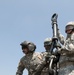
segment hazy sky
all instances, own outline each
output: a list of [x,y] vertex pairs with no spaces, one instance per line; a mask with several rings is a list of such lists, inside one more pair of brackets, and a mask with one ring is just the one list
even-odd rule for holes
[[[24,55],[21,50],[20,43],[25,40],[26,40],[34,42],[37,46],[37,50],[36,48],[37,53],[38,51],[40,52],[44,51],[43,43],[45,38],[50,37],[52,37],[52,32],[51,19],[51,15],[52,17],[53,13],[57,13],[58,15],[58,25],[61,32],[64,36],[66,36],[65,31],[64,32],[65,28],[67,22],[72,21],[74,20],[74,0],[0,0],[0,46],[1,44],[0,49],[0,75],[15,75],[17,69],[18,63],[21,57]],[[27,75],[27,70],[26,72],[25,70],[23,75]]]

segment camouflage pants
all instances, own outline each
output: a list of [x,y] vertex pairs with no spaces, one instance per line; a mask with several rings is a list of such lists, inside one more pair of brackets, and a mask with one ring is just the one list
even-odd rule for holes
[[74,75],[74,65],[70,65],[72,66],[67,66],[64,68],[65,67],[61,68],[60,67],[59,74],[57,75]]

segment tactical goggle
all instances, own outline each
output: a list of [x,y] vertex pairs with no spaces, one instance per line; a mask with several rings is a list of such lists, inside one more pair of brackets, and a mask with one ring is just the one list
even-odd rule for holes
[[51,42],[46,42],[45,41],[44,46],[48,46],[51,45]]
[[29,48],[26,46],[22,46],[22,49]]

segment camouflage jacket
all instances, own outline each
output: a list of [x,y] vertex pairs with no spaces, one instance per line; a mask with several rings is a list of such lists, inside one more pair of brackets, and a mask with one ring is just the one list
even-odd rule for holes
[[65,39],[63,35],[59,33],[58,36],[61,43],[63,44],[62,49],[60,53],[61,53],[60,61],[59,61],[62,67],[63,65],[64,67],[63,63],[64,65],[64,62],[68,62],[68,65],[71,61],[72,62],[74,63],[74,33],[70,35],[72,36],[68,37]]
[[[43,61],[41,54],[37,52],[35,52],[32,54],[33,53],[27,54],[27,55],[22,57],[20,60],[17,70],[16,75],[22,75],[23,74],[23,70],[26,68],[28,71],[28,75],[37,75],[33,73],[36,72],[38,70],[39,73],[39,70],[37,69],[38,65],[40,65]],[[39,67],[39,69],[40,69],[40,68]]]
[[70,35],[72,36],[68,37],[65,39],[63,35],[59,32],[58,35],[59,40],[62,45],[64,45],[61,47],[65,50],[72,52],[74,52],[74,33]]
[[[49,63],[45,65],[44,66],[41,72],[41,75],[49,75]],[[42,52],[43,60],[47,61],[46,60],[46,59],[48,52]],[[49,56],[51,56],[50,53]]]
[[74,75],[74,33],[72,34],[68,37],[68,34],[65,40],[64,36],[62,34],[58,33],[58,37],[61,44],[63,45],[61,49],[60,54],[61,54],[59,62],[60,66],[60,69],[58,75]]

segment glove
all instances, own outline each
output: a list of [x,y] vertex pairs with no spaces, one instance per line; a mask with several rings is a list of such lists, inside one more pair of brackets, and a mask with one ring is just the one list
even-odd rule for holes
[[57,57],[55,55],[51,55],[50,58],[53,59]]
[[61,46],[63,47],[59,49],[58,52],[59,53],[63,55],[66,55],[70,53],[71,52],[64,47],[66,46]]

